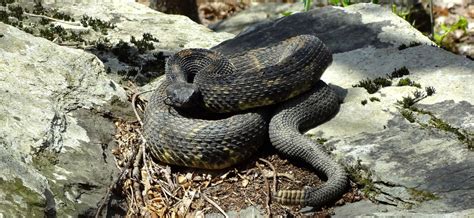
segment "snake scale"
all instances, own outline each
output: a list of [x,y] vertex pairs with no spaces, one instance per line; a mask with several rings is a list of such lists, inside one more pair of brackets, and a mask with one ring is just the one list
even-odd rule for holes
[[167,61],[165,81],[154,91],[145,111],[143,132],[148,148],[156,159],[169,164],[208,169],[222,169],[244,161],[255,154],[268,136],[275,148],[287,156],[307,162],[317,171],[326,175],[328,179],[321,187],[306,187],[302,190],[280,190],[272,195],[273,199],[284,204],[296,204],[312,206],[321,206],[331,201],[337,200],[345,191],[348,183],[346,171],[338,164],[312,140],[300,133],[305,130],[327,120],[335,114],[339,107],[339,100],[335,92],[320,79],[323,72],[332,62],[332,55],[328,48],[314,35],[300,35],[260,48],[252,49],[241,53],[223,56],[220,52],[209,49],[184,49],[171,56]]

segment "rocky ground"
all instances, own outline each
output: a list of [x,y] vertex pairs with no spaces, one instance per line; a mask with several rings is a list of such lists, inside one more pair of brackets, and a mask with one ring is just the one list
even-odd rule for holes
[[[0,140],[0,215],[5,216],[53,216],[142,215],[151,216],[170,215],[221,216],[221,209],[231,216],[295,215],[338,216],[370,215],[377,216],[468,216],[473,214],[473,120],[474,111],[472,93],[474,64],[471,60],[442,50],[403,19],[376,5],[362,4],[341,8],[328,7],[288,17],[277,22],[268,21],[249,28],[232,41],[222,42],[235,36],[228,33],[216,33],[181,16],[162,14],[139,4],[121,2],[97,4],[54,4],[50,5],[18,4],[8,1],[0,1],[0,102]],[[149,92],[136,97],[137,93],[157,87],[167,56],[183,48],[216,46],[223,53],[256,48],[297,34],[316,34],[334,53],[334,61],[323,76],[344,101],[338,115],[328,122],[306,133],[325,147],[351,174],[352,186],[341,200],[322,208],[307,208],[287,207],[267,201],[268,193],[275,188],[274,181],[279,189],[307,185],[318,185],[321,181],[305,166],[278,155],[268,146],[247,163],[225,171],[209,172],[164,166],[153,161],[142,144],[139,118],[146,104]]]

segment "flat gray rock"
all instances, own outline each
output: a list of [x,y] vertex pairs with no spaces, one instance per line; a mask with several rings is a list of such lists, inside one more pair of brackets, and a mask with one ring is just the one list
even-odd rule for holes
[[[322,79],[329,83],[337,90],[343,100],[339,113],[330,121],[309,131],[308,135],[329,140],[323,145],[330,150],[334,157],[349,169],[354,180],[363,186],[362,191],[375,203],[385,205],[381,208],[369,202],[362,204],[349,204],[336,210],[335,216],[358,215],[396,216],[411,215],[423,216],[450,214],[471,214],[474,207],[474,160],[473,156],[474,116],[474,88],[474,63],[470,60],[435,47],[433,43],[405,21],[380,6],[369,4],[357,4],[344,8],[326,7],[250,26],[233,39],[222,43],[214,48],[224,53],[236,53],[248,49],[266,46],[292,36],[303,34],[312,34],[318,36],[334,53],[334,62],[323,75]],[[409,71],[409,75],[390,79],[392,85],[380,89],[371,95],[363,88],[353,86],[365,79],[386,78],[395,70],[404,67]],[[404,108],[397,102],[408,96],[414,96],[415,91],[424,92],[426,87],[434,87],[436,93],[420,100],[410,108]],[[419,87],[409,86],[397,86],[399,81],[407,78],[417,82]],[[368,211],[364,208],[374,208]],[[406,114],[413,116],[407,118]]]

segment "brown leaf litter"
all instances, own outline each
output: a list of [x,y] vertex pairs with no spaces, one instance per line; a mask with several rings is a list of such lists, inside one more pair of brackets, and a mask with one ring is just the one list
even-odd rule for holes
[[[125,172],[118,182],[118,186],[127,202],[128,206],[128,216],[175,217],[198,217],[211,213],[221,213],[232,210],[238,211],[252,205],[259,207],[268,214],[302,216],[298,210],[302,207],[281,205],[275,202],[271,202],[269,193],[276,188],[273,184],[277,184],[277,189],[301,189],[305,186],[319,186],[322,182],[309,167],[294,162],[290,162],[280,155],[270,146],[264,146],[259,154],[242,164],[224,170],[212,171],[164,165],[154,161],[146,149],[140,131],[141,126],[139,121],[116,120],[115,124],[117,128],[116,140],[118,144],[117,148],[113,150],[118,168]],[[333,212],[333,207],[362,199],[355,184],[351,182],[351,189],[337,202],[319,209],[312,216],[321,217],[330,216]],[[135,105],[142,114],[145,103],[143,99],[137,98]]]

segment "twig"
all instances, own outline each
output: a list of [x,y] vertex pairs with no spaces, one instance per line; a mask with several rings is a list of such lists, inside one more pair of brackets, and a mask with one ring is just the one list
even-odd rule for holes
[[136,105],[135,102],[136,104],[136,99],[139,95],[149,92],[153,91],[154,89],[146,91],[145,91],[133,94],[132,97],[132,107],[134,111],[135,115],[141,126],[143,126],[143,124],[142,120],[139,115],[135,105]]
[[43,15],[34,14],[28,13],[25,12],[24,14],[31,17],[38,17],[54,21],[66,24],[77,26],[81,26],[81,23],[77,22],[73,22],[57,19]]
[[[276,173],[276,176],[279,177],[283,177],[288,179],[294,182],[295,180],[294,176],[290,174],[286,173]],[[270,174],[272,175],[263,175],[268,178],[273,177],[274,177],[275,173]]]
[[135,196],[137,200],[137,204],[139,204],[140,205],[139,210],[141,213],[141,209],[145,204],[140,187],[141,176],[140,169],[140,163],[142,159],[142,155],[144,152],[143,147],[140,146],[137,154],[134,161],[132,174],[133,182],[133,189],[135,193]]
[[215,207],[223,214],[225,218],[228,218],[229,217],[225,212],[219,205],[209,198],[203,193],[201,193],[202,197],[211,204]]
[[263,170],[260,165],[261,164],[256,163],[256,165],[261,172],[264,180],[267,191],[268,192],[266,198],[266,207],[268,215],[269,216],[271,216],[270,199],[271,191],[268,180],[263,174],[264,174]]
[[277,187],[277,177],[276,179],[277,172],[275,168],[272,163],[267,160],[263,159],[264,158],[259,158],[260,161],[264,162],[272,169],[273,173],[273,193],[276,193]]

